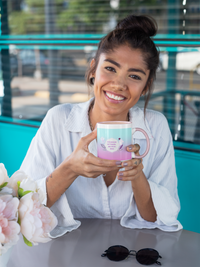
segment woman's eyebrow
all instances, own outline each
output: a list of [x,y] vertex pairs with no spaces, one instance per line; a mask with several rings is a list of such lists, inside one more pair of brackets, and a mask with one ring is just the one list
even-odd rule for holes
[[147,74],[141,69],[130,68],[128,71],[139,72],[143,73],[145,75]]
[[121,68],[121,65],[115,61],[111,59],[106,59],[103,61],[109,62],[115,65],[120,68]]
[[[103,61],[109,62],[115,65],[120,68],[121,68],[121,65],[115,61],[111,59],[106,59]],[[131,68],[127,71],[139,72],[143,73],[145,76],[146,74],[143,70],[134,68],[133,68]]]

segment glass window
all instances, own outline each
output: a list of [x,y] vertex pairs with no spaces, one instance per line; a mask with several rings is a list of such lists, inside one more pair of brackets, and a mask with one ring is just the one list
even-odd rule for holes
[[[1,0],[1,36],[0,40],[1,56],[0,110],[1,116],[8,116],[22,120],[41,121],[49,108],[55,105],[68,102],[75,103],[85,101],[89,99],[88,89],[85,80],[85,73],[90,62],[93,57],[100,38],[106,33],[113,29],[118,21],[129,14],[145,14],[153,16],[158,24],[158,33],[154,39],[160,51],[160,63],[155,84],[154,93],[148,107],[149,108],[163,112],[168,120],[174,141],[192,144],[200,144],[200,14],[199,0],[182,1],[140,0],[95,0],[91,1],[81,0],[50,0],[46,1],[36,0]],[[145,102],[141,99],[138,105],[142,107]]]

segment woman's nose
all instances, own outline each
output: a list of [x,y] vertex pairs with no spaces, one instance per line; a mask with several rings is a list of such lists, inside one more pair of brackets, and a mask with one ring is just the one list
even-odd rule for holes
[[116,90],[122,91],[127,90],[127,86],[125,81],[122,79],[116,79],[118,80],[113,80],[112,83],[112,87],[115,91]]

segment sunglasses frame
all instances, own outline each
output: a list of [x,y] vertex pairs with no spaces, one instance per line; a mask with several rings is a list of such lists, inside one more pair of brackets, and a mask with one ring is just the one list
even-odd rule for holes
[[[158,265],[162,265],[161,262],[157,261],[158,258],[162,258],[156,250],[151,248],[147,248],[141,249],[138,251],[133,250],[129,250],[125,247],[121,245],[113,245],[115,246],[110,246],[106,251],[105,249],[104,253],[100,256],[105,257],[107,256],[109,260],[114,261],[121,261],[126,259],[127,257],[131,255],[131,256],[135,256],[137,261],[141,264],[144,265],[151,265],[155,263]],[[141,263],[138,259],[138,253],[140,253],[145,250],[148,251],[154,251],[152,252],[157,253],[157,259],[155,259],[155,261],[149,264]],[[120,248],[127,251],[127,256],[123,259],[113,260],[115,259],[110,259],[107,254],[108,254],[109,250],[116,249],[120,249]]]

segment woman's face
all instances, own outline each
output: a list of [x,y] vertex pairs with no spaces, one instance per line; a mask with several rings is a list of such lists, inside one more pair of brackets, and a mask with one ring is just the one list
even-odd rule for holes
[[[127,115],[129,109],[137,103],[144,90],[149,76],[150,71],[148,70],[143,58],[141,50],[132,50],[129,46],[123,45],[108,54],[101,54],[99,60],[98,66],[94,75],[95,79],[94,84],[94,90],[96,111],[103,112],[110,116],[116,117],[119,121],[119,118],[125,119]],[[95,62],[91,62],[92,65]]]

